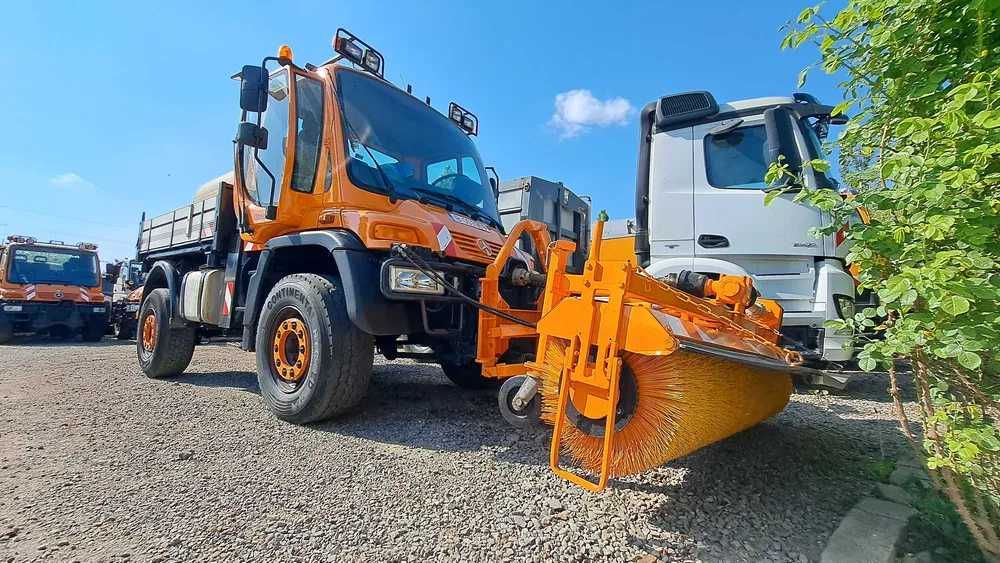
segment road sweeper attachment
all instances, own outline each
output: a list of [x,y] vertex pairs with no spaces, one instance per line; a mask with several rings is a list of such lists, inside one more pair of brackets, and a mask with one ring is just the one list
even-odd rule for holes
[[[500,406],[507,421],[524,426],[540,419],[554,426],[549,461],[555,473],[591,491],[603,490],[610,476],[640,473],[748,428],[781,411],[792,390],[790,372],[802,361],[797,353],[778,347],[782,310],[775,302],[758,298],[749,278],[725,275],[715,280],[689,271],[666,279],[654,279],[637,265],[632,238],[602,240],[605,217],[598,221],[582,275],[566,274],[566,264],[575,247],[568,241],[549,242],[545,225],[529,221],[519,222],[481,281],[478,358],[486,375],[508,378],[501,387]],[[527,233],[540,251],[543,274],[508,267],[515,240]],[[508,305],[499,288],[508,284],[536,287],[540,291],[535,310],[514,309]],[[516,349],[527,339],[535,348],[534,360],[517,363]],[[592,481],[561,464],[564,453],[597,478]]]

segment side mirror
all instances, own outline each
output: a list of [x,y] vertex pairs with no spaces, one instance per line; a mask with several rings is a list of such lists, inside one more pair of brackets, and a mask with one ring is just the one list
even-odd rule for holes
[[769,164],[777,163],[781,157],[789,170],[785,177],[778,180],[777,185],[771,187],[783,187],[792,184],[801,173],[802,165],[794,135],[791,112],[787,108],[777,107],[764,111],[765,130],[767,139],[767,150],[766,159]]
[[489,175],[489,182],[493,192],[495,200],[499,201],[499,178],[498,174],[493,166],[484,167]]
[[241,81],[240,104],[241,109],[248,112],[253,112],[260,113],[265,111],[267,106],[268,76],[266,69],[262,66],[245,65],[240,74]]
[[820,140],[824,140],[828,137],[831,120],[831,118],[827,117],[820,117],[813,125],[813,129],[817,136]]
[[266,129],[251,122],[244,121],[239,124],[236,139],[237,143],[262,150],[266,150],[268,143],[268,133]]

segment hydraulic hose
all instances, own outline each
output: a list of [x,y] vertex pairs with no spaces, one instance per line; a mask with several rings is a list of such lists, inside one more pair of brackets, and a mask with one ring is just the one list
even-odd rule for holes
[[421,258],[415,254],[411,254],[408,248],[401,244],[394,247],[401,256],[416,268],[436,281],[461,300],[481,310],[505,319],[520,325],[532,328],[536,328],[536,324],[517,317],[495,308],[484,304],[473,298],[465,294],[446,280],[435,271]]

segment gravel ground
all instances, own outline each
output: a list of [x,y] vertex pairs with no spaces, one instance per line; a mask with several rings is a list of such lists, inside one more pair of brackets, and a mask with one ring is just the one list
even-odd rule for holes
[[372,392],[359,413],[331,423],[302,428],[279,422],[264,409],[257,393],[253,356],[221,343],[199,347],[187,374],[175,380],[149,380],[139,374],[133,344],[108,340],[97,344],[22,342],[0,348],[0,561],[251,561],[457,560],[584,561],[596,560],[814,561],[849,507],[872,488],[866,468],[902,447],[888,400],[884,375],[865,376],[840,397],[807,391],[797,393],[783,413],[757,427],[642,476],[618,480],[603,494],[587,494],[550,474],[546,459],[547,436],[518,433],[501,421],[492,391],[470,392],[452,387],[435,365],[377,362]]

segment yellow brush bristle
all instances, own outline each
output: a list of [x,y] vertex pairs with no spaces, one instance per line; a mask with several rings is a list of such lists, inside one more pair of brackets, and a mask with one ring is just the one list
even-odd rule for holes
[[[624,353],[624,361],[634,374],[638,399],[634,416],[614,438],[610,470],[611,475],[626,475],[645,471],[751,427],[782,410],[787,403],[792,389],[790,376],[786,373],[768,370],[709,356],[678,351],[668,355],[654,356]],[[558,403],[558,390],[566,343],[550,338],[550,343],[534,374],[541,379],[542,420],[554,424]],[[602,440],[584,433],[567,422],[562,449],[585,469],[594,472],[600,469]]]

